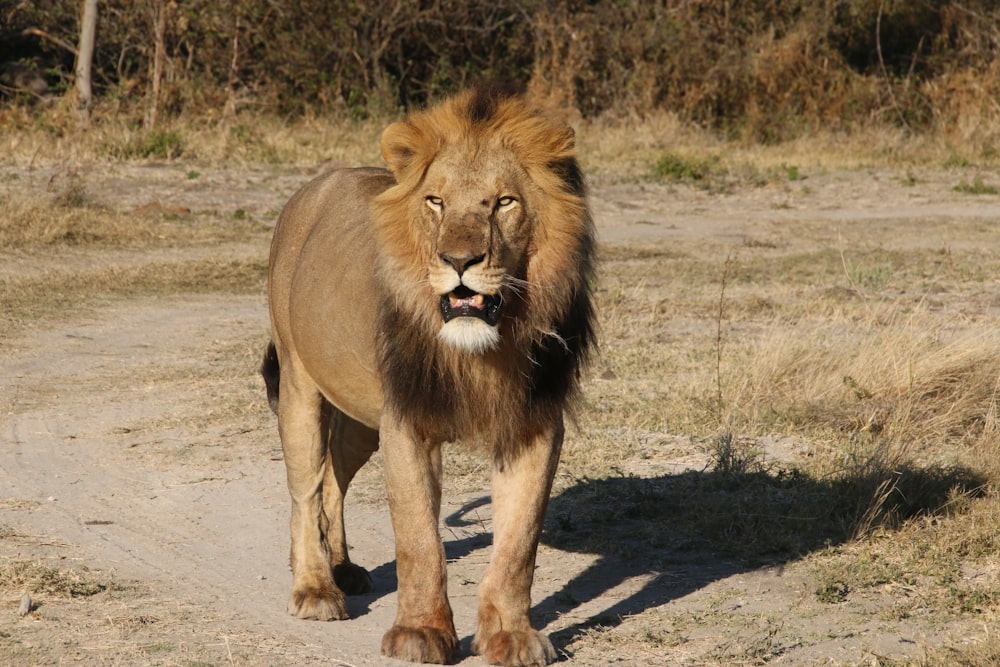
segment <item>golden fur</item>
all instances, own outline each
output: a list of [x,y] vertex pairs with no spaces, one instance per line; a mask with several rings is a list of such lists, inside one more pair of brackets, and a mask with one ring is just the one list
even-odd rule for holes
[[269,280],[272,337],[263,368],[270,400],[277,413],[292,500],[292,590],[288,611],[301,618],[346,618],[343,594],[368,590],[367,573],[349,562],[342,520],[343,498],[350,480],[378,446],[383,449],[390,506],[396,535],[399,606],[395,623],[383,639],[383,654],[412,661],[445,662],[452,660],[458,643],[445,590],[444,552],[438,534],[442,443],[457,441],[485,449],[493,459],[494,547],[492,562],[480,586],[480,610],[474,649],[497,665],[545,664],[556,657],[550,641],[531,627],[528,616],[535,552],[563,434],[563,414],[578,393],[579,374],[594,341],[590,292],[594,235],[574,150],[573,130],[532,108],[522,97],[484,89],[463,94],[384,130],[381,149],[390,169],[339,170],[318,178],[294,196],[281,215],[272,244]]

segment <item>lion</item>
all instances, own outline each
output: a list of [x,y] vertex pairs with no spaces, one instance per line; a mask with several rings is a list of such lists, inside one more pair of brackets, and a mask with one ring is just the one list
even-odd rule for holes
[[396,549],[398,607],[395,621],[381,642],[383,655],[416,662],[447,663],[455,659],[458,641],[446,589],[445,555],[439,532],[443,444],[459,442],[484,452],[492,462],[494,549],[479,589],[478,621],[472,649],[494,665],[543,665],[557,657],[549,638],[533,628],[528,614],[537,546],[564,435],[564,415],[572,412],[585,363],[596,344],[592,299],[594,232],[571,127],[532,107],[523,95],[487,88],[465,92],[385,128],[380,147],[388,168],[338,169],[314,179],[291,198],[278,219],[270,252],[268,289],[272,333],[262,370],[279,427],[291,500],[291,565],[293,580],[287,611],[301,619],[346,619],[345,595],[367,592],[372,585],[366,570],[350,562],[343,523],[344,496],[354,475],[381,446]]

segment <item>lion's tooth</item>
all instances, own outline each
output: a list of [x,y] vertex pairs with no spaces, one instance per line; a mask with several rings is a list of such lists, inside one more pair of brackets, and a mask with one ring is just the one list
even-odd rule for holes
[[484,298],[482,294],[476,294],[473,299],[473,305],[478,308],[482,308],[484,303]]

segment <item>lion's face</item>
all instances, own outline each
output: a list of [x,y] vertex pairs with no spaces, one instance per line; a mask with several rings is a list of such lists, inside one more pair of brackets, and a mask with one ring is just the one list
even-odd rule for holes
[[495,347],[500,341],[499,325],[504,314],[513,309],[519,286],[523,285],[533,227],[526,195],[526,176],[502,150],[472,164],[462,157],[468,152],[458,149],[439,156],[430,166],[419,192],[421,226],[429,251],[425,257],[428,282],[440,314],[440,338],[459,349],[477,353]]
[[383,311],[382,325],[385,336],[393,335],[395,347],[420,337],[413,350],[426,349],[431,336],[441,342],[451,363],[462,364],[456,355],[517,351],[519,363],[534,364],[544,349],[585,350],[590,334],[589,290],[586,281],[591,267],[592,231],[570,127],[533,112],[521,99],[485,99],[467,95],[388,127],[382,135],[382,151],[397,184],[377,196],[375,221],[379,250],[378,272]]

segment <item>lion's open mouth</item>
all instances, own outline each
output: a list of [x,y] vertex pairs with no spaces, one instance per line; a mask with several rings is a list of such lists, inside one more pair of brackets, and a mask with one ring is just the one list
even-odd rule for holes
[[475,317],[481,319],[489,325],[494,326],[498,323],[503,305],[503,300],[500,294],[492,295],[480,294],[461,284],[453,291],[440,297],[440,308],[444,323],[458,317]]

